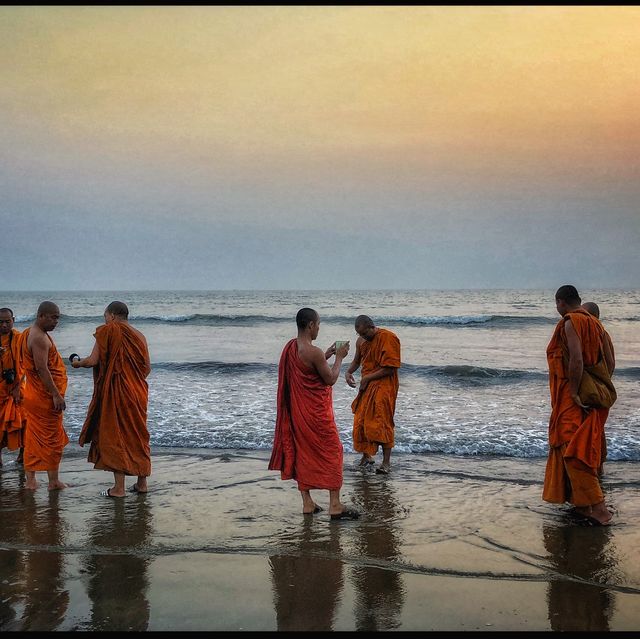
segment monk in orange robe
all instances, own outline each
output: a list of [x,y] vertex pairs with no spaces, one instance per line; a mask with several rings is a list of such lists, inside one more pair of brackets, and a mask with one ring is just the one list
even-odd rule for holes
[[596,365],[602,351],[610,372],[612,357],[604,337],[604,329],[598,320],[581,307],[581,300],[575,287],[566,284],[556,291],[556,308],[562,317],[557,326],[547,348],[551,402],[551,413],[549,425],[549,441],[550,447],[544,479],[543,500],[553,503],[572,502],[576,511],[595,524],[606,525],[611,521],[612,514],[606,507],[598,476],[603,454],[603,432],[609,409],[585,406],[580,399],[578,392],[584,366]]
[[88,461],[94,463],[95,468],[114,472],[114,486],[102,492],[102,497],[125,497],[125,476],[136,476],[137,480],[129,491],[136,493],[148,492],[147,478],[151,473],[150,437],[147,427],[148,387],[146,379],[151,370],[150,358],[146,338],[128,322],[128,307],[123,302],[115,301],[108,305],[104,313],[105,324],[97,328],[94,336],[96,341],[90,356],[82,359],[78,358],[72,361],[73,368],[92,367],[94,374],[94,391],[79,439],[80,446],[90,441]]
[[25,489],[32,490],[37,489],[36,471],[47,471],[49,481],[48,490],[65,489],[66,485],[60,480],[58,474],[63,451],[69,440],[63,425],[63,412],[66,407],[64,396],[67,385],[67,377],[65,365],[49,333],[57,326],[60,316],[59,307],[52,302],[46,301],[40,304],[34,324],[23,332],[21,339],[21,358],[26,376],[23,403],[24,412],[27,422],[24,441],[24,466],[26,477]]
[[[0,466],[2,466],[1,451],[5,447],[11,450],[22,449],[25,422],[21,405],[22,401],[23,375],[20,356],[20,342],[21,334],[14,326],[14,316],[12,310],[8,308],[0,308]],[[19,454],[16,462],[21,463],[23,457]]]
[[[345,507],[340,500],[340,491],[343,481],[343,449],[335,422],[332,397],[332,388],[340,374],[341,364],[349,349],[348,341],[336,349],[335,343],[324,352],[312,343],[318,336],[320,321],[318,313],[311,308],[303,308],[297,313],[296,320],[299,335],[287,343],[282,352],[279,365],[276,426],[272,453],[268,467],[271,470],[280,470],[282,480],[293,479],[297,481],[303,504],[303,514],[319,513],[322,509],[309,494],[312,489],[325,489],[329,491],[329,512],[331,519],[358,519],[358,511]],[[334,364],[330,366],[326,361],[335,354]]]
[[364,314],[356,317],[355,328],[358,335],[355,357],[345,373],[346,383],[352,387],[357,386],[353,374],[362,365],[359,393],[351,405],[354,416],[353,431],[353,443],[355,451],[363,453],[360,466],[374,465],[374,456],[381,445],[383,452],[383,460],[376,473],[389,474],[391,451],[394,445],[394,435],[395,427],[394,416],[399,385],[398,370],[401,365],[400,342],[397,336],[387,329],[376,327],[372,319]]

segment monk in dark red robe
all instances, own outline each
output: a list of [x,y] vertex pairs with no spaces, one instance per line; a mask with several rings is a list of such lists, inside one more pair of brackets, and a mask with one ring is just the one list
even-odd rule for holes
[[95,468],[114,472],[114,486],[102,492],[103,497],[125,497],[125,476],[136,476],[137,480],[130,490],[139,493],[148,492],[147,478],[151,473],[150,438],[147,426],[148,386],[146,379],[151,369],[149,354],[146,339],[142,333],[128,323],[128,307],[122,301],[109,304],[104,312],[105,324],[97,328],[94,334],[96,341],[90,357],[74,359],[72,367],[94,367],[94,392],[79,439],[80,446],[90,441],[88,461],[93,462]]
[[376,472],[383,474],[389,474],[391,450],[394,446],[394,437],[395,427],[394,416],[399,385],[398,370],[401,364],[400,342],[397,336],[387,329],[376,327],[372,319],[364,314],[356,318],[355,329],[359,336],[356,343],[356,354],[345,375],[346,383],[353,387],[357,386],[353,374],[361,365],[361,378],[359,392],[352,404],[352,411],[354,415],[353,430],[353,449],[362,453],[361,466],[374,465],[374,455],[381,446],[383,451],[383,460]]
[[[329,513],[332,519],[356,519],[360,513],[344,506],[340,501],[340,491],[343,481],[343,449],[335,422],[332,399],[332,387],[339,376],[341,364],[349,349],[348,341],[336,350],[335,343],[325,352],[311,343],[317,338],[320,322],[319,314],[313,309],[302,308],[296,316],[298,336],[286,344],[280,357],[277,402],[277,414],[273,448],[268,469],[281,471],[281,479],[293,479],[297,481],[303,503],[303,514],[313,514],[323,510],[310,496],[311,489],[324,489],[329,491]],[[335,360],[331,368],[326,361],[335,354]]]
[[[5,447],[11,450],[22,449],[25,421],[21,403],[22,403],[24,382],[21,362],[20,347],[21,333],[13,327],[14,323],[14,316],[12,310],[8,308],[0,308],[0,466],[2,466],[1,451]],[[22,455],[18,455],[17,463],[22,463]]]
[[26,376],[23,405],[26,422],[24,449],[24,466],[26,477],[25,489],[32,490],[37,489],[36,471],[47,471],[49,481],[48,490],[63,489],[67,487],[59,478],[58,473],[64,447],[68,444],[69,439],[63,425],[63,412],[66,407],[64,396],[67,385],[67,377],[65,365],[49,333],[57,326],[60,316],[59,307],[52,302],[48,301],[40,303],[35,323],[21,335],[21,358]]
[[613,355],[609,353],[603,327],[598,320],[580,306],[581,300],[575,287],[567,285],[557,290],[556,297],[556,306],[562,318],[558,323],[547,349],[551,403],[551,413],[549,425],[549,452],[544,481],[543,500],[553,503],[572,502],[576,511],[595,523],[603,525],[609,523],[613,515],[606,507],[597,472],[603,459],[604,426],[609,412],[608,408],[590,407],[583,404],[578,394],[584,366],[595,366],[602,352],[610,370]]

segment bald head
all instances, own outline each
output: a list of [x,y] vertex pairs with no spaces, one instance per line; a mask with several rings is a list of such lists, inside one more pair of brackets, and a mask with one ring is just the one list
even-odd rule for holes
[[122,302],[118,301],[113,301],[106,307],[105,311],[113,315],[118,318],[123,319],[128,319],[129,310],[126,304]]
[[37,316],[39,317],[51,315],[56,314],[54,315],[59,315],[59,307],[54,303],[50,301],[44,301],[38,306]]
[[592,302],[586,302],[582,304],[582,308],[588,312],[592,315],[599,319],[600,315],[600,311],[598,306],[596,303]]
[[314,309],[308,308],[303,308],[298,311],[296,318],[296,324],[299,330],[304,330],[308,327],[311,322],[318,322],[319,318],[319,314]]
[[355,321],[355,329],[357,330],[360,328],[364,329],[371,328],[375,326],[373,320],[369,316],[365,315],[359,315]]

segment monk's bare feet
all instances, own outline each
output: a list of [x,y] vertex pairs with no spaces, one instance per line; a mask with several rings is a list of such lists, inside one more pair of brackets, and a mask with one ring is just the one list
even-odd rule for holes
[[39,484],[37,481],[33,480],[27,480],[25,483],[24,488],[27,490],[31,490],[35,491],[38,488]]
[[56,480],[48,483],[48,490],[51,491],[58,490],[62,490],[68,487],[68,485],[59,480]]
[[130,492],[137,493],[148,493],[148,488],[147,484],[146,479],[138,479],[135,484],[134,483],[130,489]]
[[359,463],[360,468],[361,467],[366,467],[370,465],[373,465],[375,462],[374,458],[364,453]]

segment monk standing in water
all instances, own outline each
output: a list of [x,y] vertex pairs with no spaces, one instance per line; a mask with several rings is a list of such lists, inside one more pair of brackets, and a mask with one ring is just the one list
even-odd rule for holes
[[10,450],[21,449],[16,463],[22,463],[23,452],[24,418],[21,405],[22,401],[23,372],[21,364],[20,347],[21,333],[14,326],[14,316],[12,310],[8,308],[0,308],[0,466],[2,466],[1,451],[5,447]]
[[352,387],[357,386],[353,374],[362,365],[359,393],[351,405],[354,414],[353,435],[354,449],[363,454],[359,465],[364,467],[375,464],[373,457],[381,445],[383,452],[383,460],[376,472],[380,474],[388,474],[390,470],[390,461],[391,451],[394,445],[394,434],[395,428],[394,417],[397,395],[399,387],[398,370],[401,365],[400,341],[394,333],[386,329],[376,327],[372,319],[364,314],[355,319],[355,330],[359,336],[356,343],[356,352],[353,360],[345,374],[346,383]]
[[547,349],[551,403],[551,413],[549,427],[549,441],[550,447],[544,481],[543,500],[553,503],[571,502],[577,513],[585,517],[595,525],[607,525],[613,516],[606,507],[602,490],[598,478],[598,472],[603,456],[603,432],[609,409],[590,407],[583,404],[578,394],[584,366],[596,365],[601,353],[610,368],[613,356],[604,337],[604,330],[599,321],[581,306],[581,300],[577,290],[572,285],[564,285],[556,293],[556,307],[561,316]]
[[65,365],[49,333],[55,329],[59,321],[60,313],[58,306],[52,302],[46,301],[40,304],[34,324],[23,332],[21,339],[21,358],[26,376],[23,399],[24,414],[27,421],[24,446],[24,466],[26,477],[25,489],[32,490],[37,489],[36,471],[47,471],[49,481],[48,490],[63,489],[67,487],[58,477],[59,468],[63,451],[69,440],[63,425],[63,412],[66,408],[64,396],[67,385],[67,377]]
[[93,367],[94,377],[94,391],[79,439],[80,446],[90,441],[88,461],[94,463],[94,468],[114,472],[114,486],[100,493],[103,497],[125,497],[125,476],[138,476],[130,491],[137,493],[147,493],[147,477],[151,474],[150,439],[147,427],[148,387],[146,380],[151,368],[147,342],[143,334],[128,323],[128,307],[123,302],[115,301],[107,306],[104,313],[105,324],[97,328],[94,336],[96,341],[90,357],[74,359],[71,364],[74,368]]
[[[342,362],[349,349],[348,341],[336,350],[335,343],[325,352],[313,344],[319,333],[320,319],[316,310],[304,308],[297,313],[296,320],[299,335],[286,344],[281,355],[279,366],[276,425],[272,455],[268,466],[269,470],[280,470],[282,479],[295,479],[302,497],[304,515],[321,512],[322,508],[314,502],[309,491],[313,489],[325,489],[329,491],[329,512],[331,519],[358,519],[359,513],[343,505],[340,500],[340,491],[343,481],[343,449],[335,422],[332,398],[332,388],[339,376]],[[335,353],[335,360],[331,368],[326,361]]]

